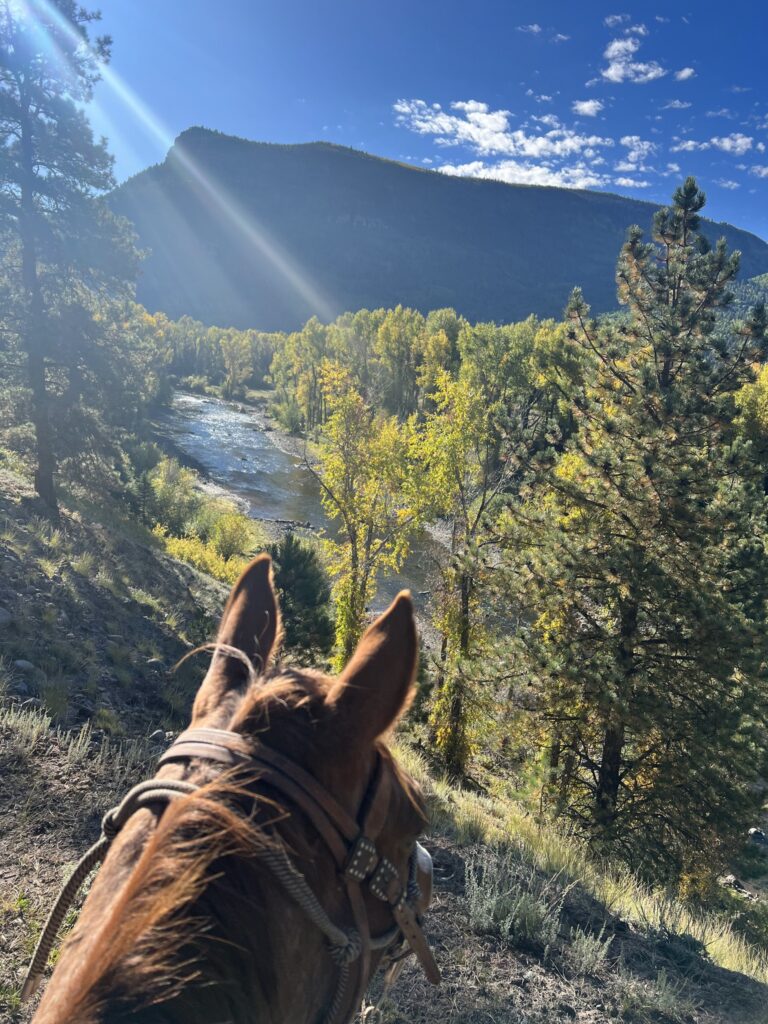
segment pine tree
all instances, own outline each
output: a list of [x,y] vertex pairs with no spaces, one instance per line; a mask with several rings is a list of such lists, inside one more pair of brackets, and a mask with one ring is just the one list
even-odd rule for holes
[[108,59],[110,40],[101,36],[91,45],[87,28],[99,15],[87,12],[72,0],[50,0],[45,4],[29,5],[0,0],[0,181],[0,231],[4,238],[4,269],[14,289],[14,300],[20,312],[17,324],[19,346],[25,355],[37,449],[36,492],[52,510],[56,509],[55,471],[56,452],[51,421],[51,394],[64,392],[72,381],[59,379],[69,364],[59,346],[67,338],[66,321],[73,319],[73,309],[88,310],[88,292],[108,282],[112,290],[131,273],[134,255],[124,230],[94,198],[112,186],[112,162],[103,141],[95,141],[83,110],[98,79],[100,63]]
[[309,657],[329,655],[334,643],[334,626],[330,611],[331,585],[327,574],[315,550],[289,532],[278,542],[269,546],[268,551],[272,559],[276,586],[279,592],[285,633],[284,644],[289,652]]
[[578,354],[579,375],[571,380],[571,398],[576,431],[563,449],[529,465],[522,500],[508,509],[504,526],[504,595],[529,613],[529,624],[513,641],[513,666],[533,684],[538,697],[536,721],[548,771],[548,792],[554,808],[568,813],[601,849],[622,850],[637,863],[678,872],[705,858],[714,869],[746,825],[757,798],[751,786],[760,770],[752,733],[765,719],[767,558],[764,539],[765,507],[758,459],[736,429],[736,394],[754,375],[754,365],[765,353],[765,321],[760,312],[730,335],[719,327],[716,313],[730,302],[728,287],[738,270],[738,254],[728,255],[722,241],[711,252],[697,231],[704,196],[690,177],[654,219],[653,242],[644,244],[639,228],[631,228],[618,263],[619,299],[628,306],[628,322],[595,323],[578,291],[569,304],[570,342]]

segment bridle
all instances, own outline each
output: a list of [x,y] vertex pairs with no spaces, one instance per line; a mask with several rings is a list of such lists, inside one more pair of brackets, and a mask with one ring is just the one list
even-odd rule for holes
[[[336,992],[323,1024],[346,1024],[360,1005],[370,978],[372,951],[386,951],[391,964],[413,951],[431,984],[439,983],[440,973],[422,928],[421,914],[430,902],[433,864],[426,850],[416,841],[409,855],[407,879],[403,880],[392,861],[381,855],[376,845],[386,822],[392,790],[392,774],[378,751],[373,774],[356,819],[352,817],[318,781],[291,760],[263,743],[228,730],[194,727],[180,734],[159,760],[159,766],[195,758],[234,770],[257,767],[257,782],[271,787],[303,813],[330,852],[351,909],[354,927],[344,929],[333,922],[278,837],[257,854],[298,906],[325,935],[330,957],[338,972]],[[154,778],[133,788],[118,806],[104,816],[101,839],[83,856],[54,904],[37,944],[22,991],[22,1000],[30,998],[40,984],[48,957],[65,915],[87,875],[105,856],[114,838],[133,813],[142,808],[167,803],[181,795],[191,795],[202,787],[188,781]],[[371,935],[362,887],[388,906],[395,923],[384,935]]]

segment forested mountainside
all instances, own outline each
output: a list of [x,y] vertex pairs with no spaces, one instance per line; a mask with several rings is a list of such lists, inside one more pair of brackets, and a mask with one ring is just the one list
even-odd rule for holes
[[[423,311],[450,306],[471,320],[513,321],[529,315],[560,316],[573,286],[581,286],[596,313],[616,308],[615,256],[631,223],[649,230],[655,205],[605,193],[450,177],[329,144],[278,145],[249,141],[194,127],[180,134],[164,162],[133,177],[112,194],[111,205],[135,224],[140,247],[147,252],[137,294],[144,306],[176,317],[187,314],[207,324],[293,330],[314,314],[326,321],[347,310],[405,305]],[[742,278],[768,272],[768,244],[751,234],[728,225],[704,222],[704,234],[712,241],[721,236],[742,253]]]

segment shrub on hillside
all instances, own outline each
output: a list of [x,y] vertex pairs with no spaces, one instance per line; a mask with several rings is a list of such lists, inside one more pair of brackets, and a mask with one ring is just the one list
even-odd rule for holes
[[234,584],[248,564],[248,559],[235,557],[223,558],[211,544],[207,544],[198,537],[171,537],[164,528],[158,525],[154,531],[155,535],[162,540],[165,549],[172,557],[185,562],[223,582]]
[[250,518],[234,510],[221,514],[214,524],[211,534],[210,542],[221,557],[227,560],[239,555],[245,554],[252,549],[254,542],[254,531]]
[[197,477],[193,471],[181,466],[176,459],[164,457],[150,473],[149,477],[152,489],[152,513],[155,521],[177,537],[186,533],[201,509],[202,498],[197,488]]

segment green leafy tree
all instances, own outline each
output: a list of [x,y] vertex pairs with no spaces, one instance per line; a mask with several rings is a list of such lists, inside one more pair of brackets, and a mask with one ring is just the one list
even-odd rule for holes
[[278,542],[269,546],[267,550],[272,558],[275,582],[280,595],[285,646],[289,652],[310,658],[329,655],[334,645],[334,625],[330,610],[331,587],[330,581],[316,550],[308,544],[302,542],[290,531]]
[[88,27],[97,17],[70,0],[55,0],[33,8],[7,0],[0,0],[0,232],[4,238],[4,272],[11,285],[11,298],[18,311],[15,336],[26,361],[26,379],[31,395],[31,415],[36,437],[35,488],[50,509],[56,510],[56,448],[51,420],[51,396],[63,393],[72,382],[62,378],[62,367],[79,365],[62,357],[61,340],[86,337],[97,327],[90,303],[93,292],[107,286],[112,293],[133,274],[134,253],[121,226],[95,198],[113,185],[112,161],[103,143],[95,141],[83,110],[98,79],[100,63],[108,59],[110,40],[102,36],[89,43]]
[[229,398],[241,394],[244,386],[253,373],[251,339],[248,333],[230,329],[222,333],[219,341],[224,369],[224,377],[223,394]]
[[736,396],[765,352],[765,318],[759,313],[726,337],[717,328],[717,312],[729,304],[728,286],[738,269],[738,254],[729,255],[722,241],[711,251],[697,233],[704,196],[689,178],[654,219],[653,242],[644,244],[639,228],[631,228],[618,265],[619,297],[629,310],[627,324],[593,322],[578,291],[569,305],[570,342],[576,352],[571,388],[575,432],[560,452],[551,450],[528,469],[520,501],[511,503],[502,527],[504,598],[527,613],[528,622],[513,641],[509,671],[537,693],[537,710],[530,720],[545,749],[549,797],[602,849],[620,850],[652,873],[719,867],[733,842],[739,841],[758,798],[753,787],[760,765],[754,746],[754,729],[765,720],[768,573],[761,474],[753,449],[736,430]]
[[485,731],[492,716],[488,706],[495,698],[484,663],[491,635],[506,625],[494,611],[487,589],[490,578],[486,555],[495,536],[493,525],[501,497],[512,489],[521,452],[529,454],[538,449],[552,422],[556,401],[552,388],[539,380],[536,358],[542,348],[549,348],[549,335],[557,330],[550,322],[541,325],[534,317],[520,323],[503,326],[493,324],[463,325],[456,343],[464,357],[456,378],[446,368],[437,374],[432,397],[435,409],[427,416],[419,446],[432,508],[450,525],[450,558],[442,569],[435,599],[435,623],[441,637],[435,700],[431,720],[435,741],[450,774],[458,779],[464,776],[477,734]]
[[378,329],[374,345],[374,352],[376,363],[375,386],[376,400],[386,411],[404,418],[416,411],[418,396],[418,368],[421,361],[421,350],[425,325],[424,317],[418,312],[398,305],[394,310],[388,310]]
[[411,537],[423,518],[424,508],[420,494],[418,464],[414,451],[414,429],[412,423],[400,424],[395,417],[385,417],[369,408],[353,386],[348,371],[328,365],[323,376],[323,386],[329,413],[319,444],[317,465],[307,464],[320,483],[323,506],[338,523],[338,537],[328,541],[331,574],[335,579],[337,662],[341,667],[350,657],[364,628],[368,606],[375,593],[377,574],[384,570],[398,570],[408,552]]

